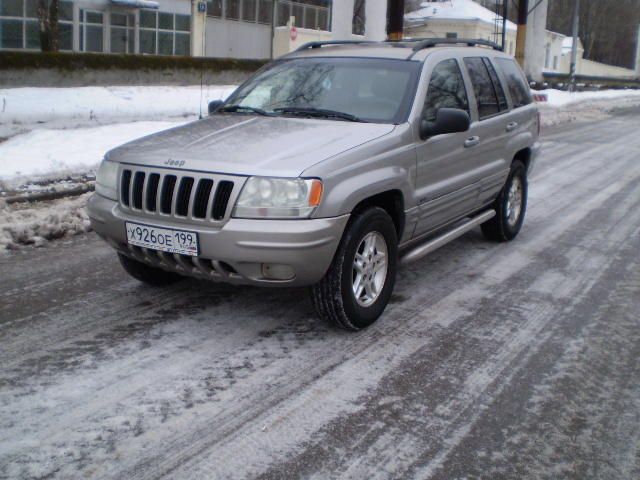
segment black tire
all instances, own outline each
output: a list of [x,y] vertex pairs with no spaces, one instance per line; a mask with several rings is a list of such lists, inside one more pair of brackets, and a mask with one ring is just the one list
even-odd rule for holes
[[118,253],[119,260],[122,266],[127,273],[134,278],[146,284],[153,286],[163,286],[172,284],[185,278],[177,273],[170,272],[150,266],[128,257],[122,254]]
[[[495,202],[493,207],[496,211],[496,216],[481,225],[482,231],[485,237],[489,240],[500,242],[504,242],[513,240],[521,230],[524,220],[527,206],[528,188],[526,169],[525,165],[519,160],[515,160],[512,164],[510,172],[504,186]],[[520,212],[515,223],[509,221],[509,212],[508,208],[509,192],[515,180],[519,180],[522,187],[522,199]]]
[[[350,330],[359,330],[368,326],[375,322],[383,312],[390,298],[394,287],[397,269],[397,235],[393,221],[384,208],[372,207],[353,214],[347,226],[331,265],[322,280],[311,288],[311,296],[314,307],[320,317],[342,328]],[[372,232],[378,232],[385,240],[387,251],[387,273],[377,297],[370,306],[362,306],[357,302],[353,289],[353,264],[357,250],[366,236]]]

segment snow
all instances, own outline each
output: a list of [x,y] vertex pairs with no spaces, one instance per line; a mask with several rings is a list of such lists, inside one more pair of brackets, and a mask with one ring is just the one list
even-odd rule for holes
[[22,245],[30,245],[41,246],[50,240],[57,239],[89,231],[90,225],[86,210],[86,200],[92,194],[88,193],[74,198],[69,198],[48,202],[41,202],[34,204],[16,204],[8,205],[4,200],[0,199],[0,256],[3,251],[18,248]]
[[200,86],[108,86],[104,87],[47,88],[30,87],[22,88],[0,89],[0,125],[18,124],[27,125],[66,121],[99,123],[109,123],[140,120],[155,120],[179,117],[196,117],[202,107],[202,112],[206,114],[208,101],[225,99],[235,90],[236,86],[204,86],[201,93]]
[[[471,0],[448,0],[450,1],[430,2],[424,2],[420,4],[420,9],[406,14],[405,18],[409,24],[418,23],[430,19],[445,19],[468,20],[475,20],[493,25],[496,17],[496,13],[478,4]],[[507,30],[516,30],[517,28],[513,22],[507,20]]]
[[16,187],[25,182],[60,179],[70,175],[78,175],[95,171],[105,152],[117,146],[143,136],[183,124],[185,120],[177,121],[134,122],[68,130],[42,129],[15,136],[0,144],[0,188]]
[[159,4],[157,1],[149,0],[111,0],[111,3],[115,5],[119,5],[137,8],[155,9],[159,9]]
[[537,93],[547,94],[548,100],[548,105],[555,107],[559,107],[578,102],[587,102],[593,100],[618,100],[626,98],[633,97],[640,99],[640,90],[604,90],[589,92],[570,92],[552,89],[538,91]]

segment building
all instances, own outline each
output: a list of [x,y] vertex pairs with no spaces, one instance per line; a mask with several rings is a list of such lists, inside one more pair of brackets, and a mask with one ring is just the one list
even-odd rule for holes
[[[439,1],[423,2],[418,10],[405,14],[405,36],[419,38],[423,37],[462,38],[482,39],[501,44],[502,28],[502,17],[496,13],[471,0],[449,0]],[[511,54],[515,54],[517,26],[512,21],[506,21],[506,34],[505,51]]]
[[[420,9],[405,14],[405,36],[414,38],[425,37],[467,38],[484,39],[501,44],[502,17],[495,12],[495,8],[491,10],[472,0],[441,0],[420,3]],[[528,78],[541,81],[543,74],[568,74],[570,70],[570,62],[573,39],[562,34],[546,30],[546,0],[538,2],[539,9],[528,17],[525,68]],[[629,69],[596,62],[583,58],[584,52],[581,41],[578,46],[578,56],[575,73],[582,76],[621,78],[640,78],[640,41],[638,41],[636,69]],[[509,54],[515,55],[517,26],[507,20],[505,50]],[[485,5],[495,6],[496,0],[482,0]],[[637,36],[640,40],[640,29]]]
[[[272,21],[275,12],[275,26],[287,25],[293,17],[296,27],[313,30],[329,30],[331,15],[331,0],[303,0],[295,1],[271,0],[152,0],[59,0],[59,49],[63,51],[163,55],[184,55],[245,58],[267,58],[271,56]],[[0,0],[0,50],[40,50],[36,0]]]
[[[191,12],[192,6],[190,0],[59,0],[59,50],[66,51],[104,53],[130,53],[168,55],[190,55],[192,50],[191,41]],[[38,51],[40,47],[38,24],[36,10],[37,0],[0,0],[0,50],[29,50]]]

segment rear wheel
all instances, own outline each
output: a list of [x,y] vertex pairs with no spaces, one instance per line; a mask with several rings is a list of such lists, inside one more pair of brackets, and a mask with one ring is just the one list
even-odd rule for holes
[[349,223],[330,267],[324,278],[316,285],[311,288],[311,297],[317,313],[323,318],[340,327],[351,330],[357,330],[367,327],[376,321],[386,307],[394,287],[397,264],[397,235],[393,221],[386,211],[377,207],[372,207],[354,215]]
[[136,260],[130,258],[122,254],[118,253],[119,260],[125,271],[134,278],[142,282],[152,286],[162,286],[171,284],[183,279],[184,277],[178,274],[166,271],[158,268],[152,267]]
[[526,174],[526,166],[520,161],[516,159],[513,163],[507,180],[500,194],[496,200],[494,206],[496,212],[496,216],[481,225],[482,231],[485,237],[490,240],[502,242],[509,241],[515,238],[521,229],[523,224],[526,210],[528,193],[528,186]]

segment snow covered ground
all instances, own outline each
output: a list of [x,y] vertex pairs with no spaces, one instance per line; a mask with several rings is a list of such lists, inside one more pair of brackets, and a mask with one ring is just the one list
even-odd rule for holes
[[201,109],[206,115],[208,102],[227,98],[236,87],[232,86],[204,86],[201,92],[200,86],[113,86],[109,87],[53,88],[22,88],[0,89],[0,125],[8,125],[28,127],[45,124],[90,125],[141,120],[163,120],[171,118],[197,116]]
[[0,189],[14,188],[29,182],[58,179],[73,175],[81,175],[95,171],[105,152],[119,145],[146,135],[183,124],[185,120],[176,121],[144,121],[65,130],[49,129],[39,129],[23,134],[15,136],[0,144]]
[[50,88],[28,88],[0,89],[0,136],[7,138],[4,142],[0,139],[0,191],[21,186],[27,182],[61,179],[67,176],[94,172],[98,164],[107,150],[134,139],[197,119],[201,108],[205,115],[208,103],[213,100],[226,99],[233,91],[236,86],[204,86],[202,90],[196,86],[179,87],[165,86],[141,86],[121,87]]
[[548,105],[554,107],[562,107],[574,103],[583,103],[596,100],[598,101],[607,100],[618,103],[627,101],[640,100],[640,90],[604,90],[598,91],[570,92],[553,89],[537,91],[536,93],[546,94],[548,101]]

